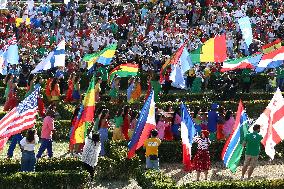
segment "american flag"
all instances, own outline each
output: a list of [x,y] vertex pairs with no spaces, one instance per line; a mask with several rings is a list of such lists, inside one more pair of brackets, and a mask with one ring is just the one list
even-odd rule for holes
[[14,108],[8,113],[0,120],[0,149],[1,151],[10,136],[17,134],[24,130],[31,128],[35,125],[37,110],[38,108],[37,99],[39,95],[40,91],[40,86],[38,86],[32,93],[21,102],[18,106]]
[[8,39],[7,43],[3,48],[3,50],[4,52],[8,50],[8,48],[10,45],[14,45],[17,44],[17,40],[15,34],[11,37],[13,38]]

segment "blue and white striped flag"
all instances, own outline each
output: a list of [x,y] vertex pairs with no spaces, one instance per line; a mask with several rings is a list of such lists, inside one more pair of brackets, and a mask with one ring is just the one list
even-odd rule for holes
[[47,70],[58,66],[65,67],[65,40],[62,40],[53,51],[49,53],[47,57],[39,63],[36,67],[31,73],[38,73],[44,70]]

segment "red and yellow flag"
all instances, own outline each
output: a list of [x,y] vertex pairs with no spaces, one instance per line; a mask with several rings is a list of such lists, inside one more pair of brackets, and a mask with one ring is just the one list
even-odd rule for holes
[[77,116],[77,119],[74,126],[73,130],[71,134],[70,141],[71,144],[82,143],[84,143],[85,137],[87,133],[88,126],[88,122],[92,122],[94,117],[95,105],[95,78],[93,77],[91,81],[89,86],[82,104],[81,105],[80,110]]

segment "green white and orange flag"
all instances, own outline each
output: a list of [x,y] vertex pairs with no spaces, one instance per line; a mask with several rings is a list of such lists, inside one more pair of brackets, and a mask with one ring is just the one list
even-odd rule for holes
[[90,83],[87,91],[82,104],[81,104],[79,112],[77,116],[77,120],[76,121],[73,129],[71,134],[70,141],[71,144],[84,143],[85,137],[87,133],[88,125],[88,123],[93,121],[95,108],[95,77],[93,77]]
[[226,50],[227,50],[225,33],[222,35],[217,35],[217,36],[206,41],[202,46],[195,50],[190,53],[191,55],[191,59],[193,63],[208,62],[223,62],[226,60],[227,56]]

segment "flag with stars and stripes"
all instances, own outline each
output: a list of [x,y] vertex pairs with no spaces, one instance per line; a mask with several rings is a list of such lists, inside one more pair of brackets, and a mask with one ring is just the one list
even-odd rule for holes
[[39,63],[31,73],[38,73],[44,70],[48,70],[55,67],[62,66],[60,67],[65,67],[65,40],[62,40],[53,51],[49,53],[47,57]]
[[37,101],[40,91],[40,86],[38,86],[32,93],[21,102],[18,106],[14,108],[3,117],[0,121],[0,150],[2,150],[5,144],[9,138],[11,136],[20,133],[25,130],[32,128],[35,124],[36,120],[36,116],[38,108],[38,104]]

